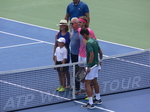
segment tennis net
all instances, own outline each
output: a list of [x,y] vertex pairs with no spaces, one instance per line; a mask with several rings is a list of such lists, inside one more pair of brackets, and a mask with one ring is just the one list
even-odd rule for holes
[[[21,109],[34,107],[51,104],[55,104],[60,102],[69,101],[80,98],[84,98],[86,96],[80,95],[75,95],[75,68],[77,64],[85,63],[86,62],[81,62],[79,63],[75,63],[62,65],[50,66],[34,68],[19,70],[3,72],[0,72],[0,110],[1,112]],[[150,86],[150,50],[145,50],[141,51],[135,52],[132,53],[114,56],[104,58],[102,68],[99,74],[98,80],[101,90],[101,95],[106,95],[116,93],[140,89],[149,88]],[[59,88],[59,80],[57,71],[53,68],[61,67],[63,66],[69,66],[70,78],[71,85],[72,89],[66,89],[66,91],[62,92],[55,91],[58,86]]]

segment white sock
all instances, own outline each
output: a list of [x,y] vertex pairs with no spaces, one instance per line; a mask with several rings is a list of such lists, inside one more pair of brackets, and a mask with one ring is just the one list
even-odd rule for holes
[[92,97],[88,97],[89,99],[89,104],[92,105],[93,103],[93,98]]
[[101,99],[100,94],[99,92],[97,95],[96,93],[96,99],[99,100]]

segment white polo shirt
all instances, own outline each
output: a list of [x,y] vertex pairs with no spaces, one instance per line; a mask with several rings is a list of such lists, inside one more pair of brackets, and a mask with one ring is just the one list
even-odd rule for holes
[[56,49],[55,54],[53,54],[57,57],[57,61],[62,61],[63,59],[67,59],[67,50],[65,46],[61,48],[58,46]]

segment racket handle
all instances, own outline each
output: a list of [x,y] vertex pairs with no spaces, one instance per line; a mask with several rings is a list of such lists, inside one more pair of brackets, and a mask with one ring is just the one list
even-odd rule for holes
[[[92,69],[98,65],[95,64],[94,66],[89,69]],[[86,66],[85,70],[87,71],[88,66],[87,68]]]

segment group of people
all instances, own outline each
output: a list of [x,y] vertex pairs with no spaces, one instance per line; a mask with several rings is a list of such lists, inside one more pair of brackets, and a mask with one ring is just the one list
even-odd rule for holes
[[[98,44],[98,42],[94,33],[89,27],[90,19],[89,14],[89,10],[88,5],[83,2],[79,0],[73,0],[73,2],[68,5],[66,11],[66,15],[63,21],[62,19],[58,25],[60,28],[58,32],[55,37],[54,54],[53,59],[55,63],[55,65],[61,64],[70,63],[70,58],[72,63],[77,62],[84,61],[87,63],[85,64],[81,64],[77,65],[77,70],[84,69],[87,74],[84,81],[81,82],[75,81],[75,85],[77,93],[78,94],[84,92],[86,92],[89,101],[86,105],[82,105],[82,107],[87,108],[93,109],[94,108],[94,104],[101,104],[102,102],[100,95],[100,91],[99,86],[97,81],[98,73],[98,67],[102,64],[102,60],[103,54],[101,49]],[[60,88],[59,86],[56,90],[60,92],[64,92],[66,88],[70,88],[70,75],[69,68],[70,67],[66,66],[65,67],[61,67],[57,68],[60,84]],[[69,20],[70,22],[71,33],[69,32],[69,28],[68,24]],[[93,88],[95,93],[95,97],[93,100]],[[94,66],[98,65],[92,69],[90,68]]]

